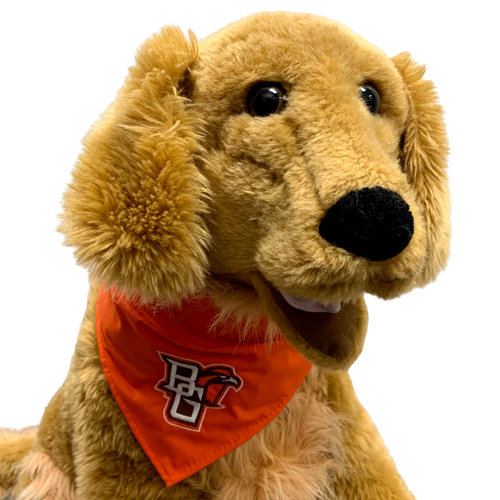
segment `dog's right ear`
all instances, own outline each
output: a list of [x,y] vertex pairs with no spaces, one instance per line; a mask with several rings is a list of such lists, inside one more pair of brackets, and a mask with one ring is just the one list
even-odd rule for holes
[[194,163],[201,123],[185,94],[191,85],[190,68],[197,59],[197,43],[193,34],[187,39],[178,28],[168,27],[147,41],[138,52],[136,61],[115,101],[84,139],[84,149],[76,165],[70,185],[64,196],[62,222],[59,229],[65,236],[65,244],[76,247],[75,255],[78,263],[89,269],[91,279],[109,286],[116,285],[127,295],[140,297],[142,301],[160,300],[179,301],[183,296],[196,291],[202,286],[208,265],[206,254],[209,237],[201,216],[207,211],[206,200],[209,190],[206,180]]

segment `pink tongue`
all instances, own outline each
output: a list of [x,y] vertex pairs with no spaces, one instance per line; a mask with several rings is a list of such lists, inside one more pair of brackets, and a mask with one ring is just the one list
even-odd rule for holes
[[297,309],[308,312],[318,313],[338,313],[341,308],[341,304],[335,303],[330,303],[326,306],[318,302],[307,299],[300,297],[293,296],[285,292],[281,291],[280,292],[289,305]]

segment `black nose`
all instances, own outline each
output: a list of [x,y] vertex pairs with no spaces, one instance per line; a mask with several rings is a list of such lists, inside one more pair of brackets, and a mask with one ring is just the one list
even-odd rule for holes
[[331,244],[342,248],[356,255],[375,261],[386,260],[399,254],[410,243],[414,230],[414,220],[408,205],[396,192],[379,187],[373,187],[350,192],[331,207],[321,222],[319,228],[320,235]]

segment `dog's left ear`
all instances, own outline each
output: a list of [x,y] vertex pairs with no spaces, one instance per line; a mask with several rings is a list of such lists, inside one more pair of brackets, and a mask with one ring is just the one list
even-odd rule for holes
[[136,61],[115,101],[91,130],[84,141],[84,149],[73,173],[73,179],[64,197],[61,231],[66,236],[65,243],[74,247],[78,263],[89,269],[91,279],[110,285],[117,285],[125,294],[138,296],[144,301],[159,299],[177,301],[187,294],[197,291],[203,284],[207,266],[206,248],[209,242],[209,236],[201,218],[206,211],[207,181],[193,162],[197,153],[200,121],[186,96],[191,85],[190,68],[197,59],[197,42],[192,34],[188,41],[178,28],[168,27],[147,41],[138,52]]
[[448,145],[443,118],[443,111],[437,100],[437,96],[432,82],[422,79],[426,66],[418,65],[412,61],[409,53],[405,52],[391,58],[403,79],[409,107],[408,119],[401,141],[400,162],[421,208],[426,223],[427,243],[426,262],[416,284],[422,286],[434,280],[439,271],[444,268],[449,253],[450,231],[450,205],[446,171],[448,150]]

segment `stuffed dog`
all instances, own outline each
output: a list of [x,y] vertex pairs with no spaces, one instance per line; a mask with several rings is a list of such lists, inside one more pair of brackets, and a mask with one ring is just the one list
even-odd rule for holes
[[367,324],[364,292],[389,300],[433,280],[445,264],[449,243],[449,201],[446,174],[447,142],[440,108],[432,83],[423,79],[424,68],[415,64],[407,53],[391,58],[342,25],[318,16],[266,12],[238,21],[200,42],[169,26],[143,44],[114,103],[88,133],[65,198],[61,228],[79,263],[89,269],[91,284],[87,307],[68,377],[47,408],[37,432],[25,434],[5,433],[0,439],[0,498],[28,500],[158,500],[162,499],[273,500],[400,500],[412,498],[371,420],[355,396],[347,371],[362,350]]

